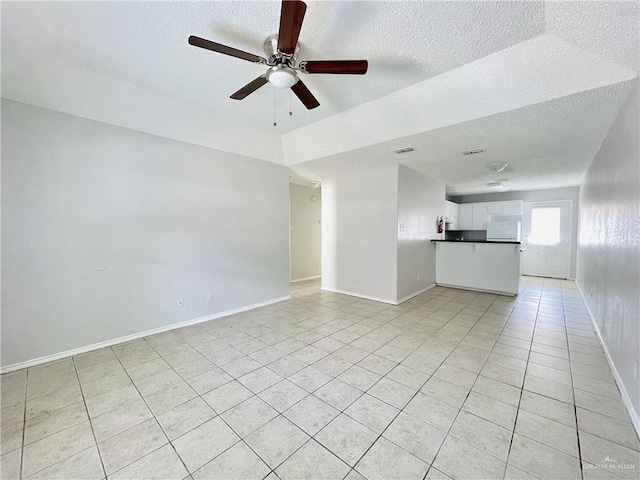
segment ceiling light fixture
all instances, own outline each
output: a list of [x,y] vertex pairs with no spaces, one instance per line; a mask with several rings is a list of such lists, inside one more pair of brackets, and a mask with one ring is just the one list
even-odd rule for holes
[[490,170],[496,173],[502,172],[509,164],[505,162],[498,162],[494,163],[488,164],[485,166]]
[[416,150],[412,147],[408,146],[409,147],[404,147],[392,150],[392,152],[396,153],[397,154],[401,154],[413,151]]
[[484,148],[476,148],[478,149],[474,149],[463,151],[460,153],[463,155],[471,155],[480,153],[484,152]]
[[298,77],[295,71],[287,66],[281,65],[277,65],[269,69],[266,74],[266,78],[274,87],[283,89],[292,87],[294,85],[298,82]]

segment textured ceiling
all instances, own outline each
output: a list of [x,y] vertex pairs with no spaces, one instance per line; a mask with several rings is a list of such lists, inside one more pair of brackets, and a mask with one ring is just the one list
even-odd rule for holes
[[[273,128],[274,90],[268,85],[241,102],[230,100],[228,95],[265,71],[261,66],[188,46],[187,37],[194,34],[262,55],[262,40],[277,30],[280,2],[2,2],[2,97],[20,101],[166,137],[288,165],[305,174],[297,180],[330,172],[333,164],[372,166],[388,149],[385,141],[420,138],[433,139],[460,124],[470,136],[483,134],[503,115],[518,122],[509,132],[510,140],[517,145],[529,144],[526,154],[536,169],[513,171],[513,184],[529,189],[547,162],[567,171],[545,179],[550,184],[574,183],[586,166],[548,149],[549,134],[557,130],[558,117],[541,117],[536,104],[557,108],[566,97],[597,89],[593,100],[607,112],[586,109],[590,96],[566,106],[591,121],[578,122],[562,141],[593,158],[594,138],[601,138],[625,88],[602,88],[630,80],[638,71],[638,6],[636,2],[540,2],[524,1],[414,2],[310,1],[300,38],[302,59],[368,58],[370,65],[367,76],[308,75],[302,78],[321,102],[321,107],[308,112],[285,91],[275,91],[278,126]],[[469,145],[450,145],[451,151],[429,149],[429,162],[412,162],[413,167],[448,181],[451,192],[476,192],[480,173],[469,171],[468,178],[451,176],[446,167],[450,155]],[[419,111],[407,101],[392,104],[394,96],[414,87],[423,93],[436,84],[443,88],[453,78],[452,87],[439,99],[430,97],[429,111]],[[358,108],[372,112],[366,124],[349,123],[349,142],[324,133],[323,122],[341,126],[345,118],[357,118]],[[543,76],[510,84],[504,79],[515,78],[520,64],[537,72],[555,73],[550,81]],[[483,98],[475,99],[463,116],[470,92],[490,90],[493,82],[501,88],[492,95],[501,99],[482,105]],[[564,75],[567,58],[580,68],[581,76]],[[548,47],[544,61],[544,65],[533,65],[530,56]],[[370,125],[385,124],[386,132],[372,138]],[[533,138],[530,124],[546,122]],[[520,155],[517,150],[497,150],[506,155]],[[429,119],[430,112],[453,112]],[[287,114],[291,100],[294,116]],[[372,153],[364,159],[361,150]],[[389,119],[396,124],[387,129]]]
[[[401,141],[393,140],[351,151],[348,155],[338,154],[303,163],[300,167],[303,173],[313,172],[321,177],[389,163],[399,162],[423,173],[444,180],[447,185],[447,193],[452,195],[480,193],[490,191],[485,183],[501,180],[511,190],[527,190],[578,185],[616,115],[625,95],[629,91],[631,81],[581,93],[452,125],[403,138]],[[499,161],[510,163],[505,170],[497,174],[487,169],[485,165]],[[462,146],[469,149],[484,148],[486,152],[467,156],[461,154]],[[414,146],[415,151],[399,155],[391,150],[406,145]]]

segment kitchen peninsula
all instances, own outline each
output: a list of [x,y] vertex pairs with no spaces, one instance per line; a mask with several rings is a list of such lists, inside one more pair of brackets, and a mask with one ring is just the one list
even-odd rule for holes
[[439,240],[433,239],[436,246],[436,285],[479,291],[496,293],[513,296],[519,293],[520,287],[520,265],[521,241],[479,241]]

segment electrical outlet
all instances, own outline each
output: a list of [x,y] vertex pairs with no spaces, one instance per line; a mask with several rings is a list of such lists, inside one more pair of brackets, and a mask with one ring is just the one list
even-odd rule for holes
[[417,275],[416,280],[418,283],[420,281],[420,277],[421,276]]
[[213,301],[213,293],[209,292],[207,294],[207,302],[209,302]]
[[404,224],[400,224],[399,226],[399,230],[400,232],[404,232]]
[[184,306],[184,299],[182,298],[178,298],[176,302],[176,306],[179,308],[185,307]]

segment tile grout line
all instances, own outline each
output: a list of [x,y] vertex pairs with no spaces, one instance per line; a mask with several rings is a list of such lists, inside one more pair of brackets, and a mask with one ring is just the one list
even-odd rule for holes
[[99,448],[97,439],[88,409],[84,392],[77,368],[76,364],[75,357],[71,357],[71,361],[72,361],[78,382],[78,386],[80,391],[87,416],[95,444],[95,447],[98,453],[104,475],[103,478],[107,478],[106,468],[105,467],[101,452]]
[[576,425],[576,435],[578,454],[579,465],[581,477],[584,479],[584,473],[579,431],[579,426],[575,393],[573,374],[573,369],[571,359],[571,350],[569,344],[569,336],[566,323],[567,323],[565,306],[564,289],[561,289],[563,312],[565,334],[566,336],[567,351],[569,363],[569,372],[571,380],[571,386],[573,402],[573,408]]
[[544,282],[540,289],[540,295],[538,301],[538,305],[536,309],[536,317],[533,323],[533,327],[531,335],[531,339],[529,343],[529,347],[525,369],[522,380],[522,384],[520,390],[520,394],[517,407],[516,408],[516,418],[514,419],[514,423],[508,450],[507,453],[507,458],[505,462],[505,468],[503,474],[503,478],[506,478],[507,469],[508,469],[511,452],[513,445],[517,423],[520,411],[520,407],[525,386],[526,378],[534,340],[540,307],[540,302],[544,289]]
[[[22,479],[23,476],[24,460],[26,432],[27,412],[28,391],[29,371],[31,369],[27,369],[25,375],[24,400],[23,415],[23,419],[22,436],[20,458],[19,478]],[[75,364],[74,369],[75,371]]]
[[[153,419],[157,424],[174,451],[190,477],[191,473],[187,467],[183,460],[177,452],[174,446],[161,425],[156,416],[149,406],[146,400],[122,363],[119,357],[113,349],[113,347],[109,347],[134,387],[140,396],[140,397],[151,414]],[[112,475],[155,452],[167,444],[164,444],[128,464],[123,466],[111,474]],[[120,434],[135,428],[149,420],[146,420],[108,438],[112,438]],[[140,340],[142,340],[162,358],[163,358],[153,347],[152,345],[148,343],[144,337]],[[174,371],[179,376],[175,371],[171,365],[169,365],[170,369]],[[99,452],[101,450],[97,447]]]

